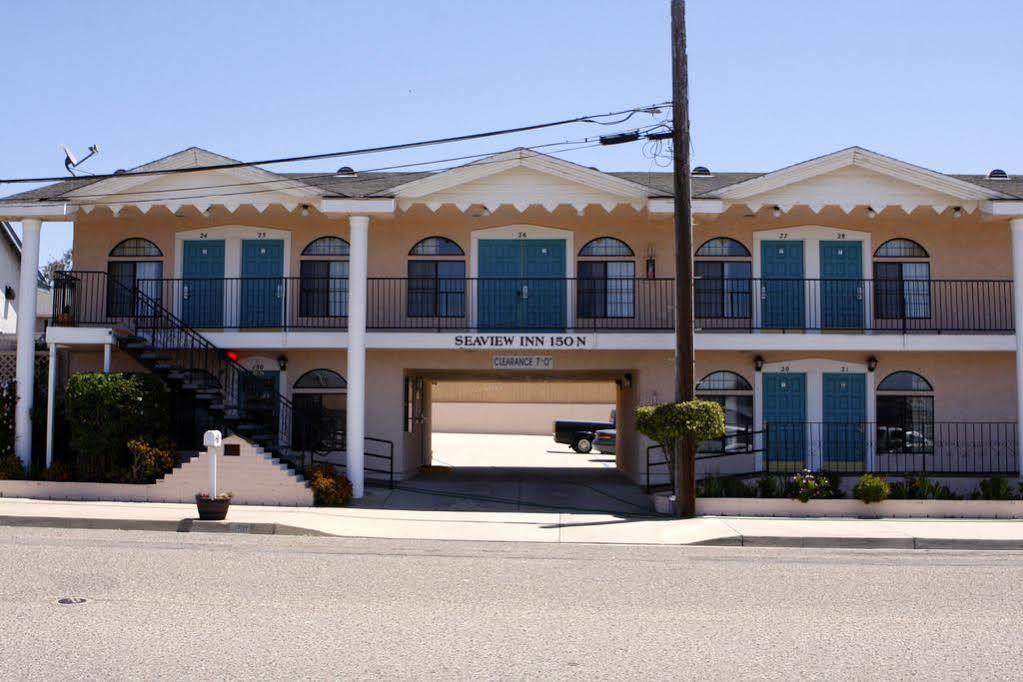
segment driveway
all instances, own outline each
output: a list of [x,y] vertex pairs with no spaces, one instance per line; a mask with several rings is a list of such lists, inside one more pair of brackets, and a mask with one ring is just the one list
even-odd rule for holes
[[552,511],[574,511],[645,515],[653,513],[652,503],[642,489],[617,470],[614,456],[595,453],[579,454],[564,445],[556,444],[551,436],[435,433],[433,437],[434,469],[398,484],[394,491],[374,487],[361,505],[393,509],[535,512]]

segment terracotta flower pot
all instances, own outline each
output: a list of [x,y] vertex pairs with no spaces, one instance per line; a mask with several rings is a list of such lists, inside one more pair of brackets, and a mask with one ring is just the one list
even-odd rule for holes
[[225,520],[231,500],[230,496],[222,496],[215,498],[197,495],[195,499],[200,520]]

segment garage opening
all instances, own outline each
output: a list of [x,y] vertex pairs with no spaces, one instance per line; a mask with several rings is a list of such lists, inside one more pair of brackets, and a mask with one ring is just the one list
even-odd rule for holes
[[568,510],[642,514],[651,512],[649,496],[633,481],[637,458],[631,417],[634,410],[629,372],[592,375],[491,376],[444,374],[412,376],[410,436],[421,441],[410,445],[421,454],[421,473],[401,485],[402,490],[451,496],[447,500],[433,499],[430,504],[445,508],[529,511]]

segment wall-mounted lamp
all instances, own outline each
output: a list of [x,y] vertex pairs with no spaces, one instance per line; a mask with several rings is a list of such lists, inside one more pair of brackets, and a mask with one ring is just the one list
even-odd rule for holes
[[764,358],[758,354],[754,359],[754,367],[756,372],[762,371],[764,364]]
[[620,387],[625,388],[632,388],[632,377],[631,373],[625,373],[619,383]]
[[878,365],[878,359],[874,356],[870,356],[867,361],[867,368],[869,372],[874,372]]
[[482,204],[477,204],[472,207],[470,213],[471,217],[487,217],[491,215],[491,212],[488,207]]
[[875,210],[872,207],[868,206],[867,209],[866,214],[868,218],[869,219],[873,219],[875,218],[877,214]]
[[288,360],[287,356],[283,354],[277,357],[277,361],[279,368],[282,372],[287,370],[287,366]]
[[4,291],[5,298],[9,301],[15,300],[16,293],[12,286],[6,285]]
[[953,219],[958,219],[962,217],[963,211],[962,207],[958,206],[953,207],[952,215]]
[[302,204],[301,207],[301,216],[304,217],[308,217],[310,213],[309,206],[309,204]]
[[775,205],[772,209],[772,213],[773,217],[778,218],[782,216],[782,210],[779,206]]

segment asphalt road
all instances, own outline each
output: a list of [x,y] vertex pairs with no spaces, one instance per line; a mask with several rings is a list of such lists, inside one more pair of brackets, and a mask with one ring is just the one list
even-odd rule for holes
[[[1023,553],[648,547],[439,542],[0,528],[0,679],[125,678],[157,679],[296,678],[708,679],[822,677],[845,679],[908,678],[1023,678],[1023,613],[1018,596],[1023,580]],[[65,596],[86,598],[84,605],[60,606],[54,600]]]

